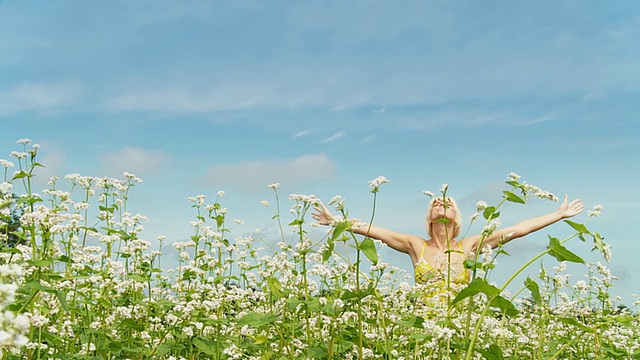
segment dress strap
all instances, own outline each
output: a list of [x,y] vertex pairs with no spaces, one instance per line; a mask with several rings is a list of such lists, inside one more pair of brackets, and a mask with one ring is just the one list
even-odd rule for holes
[[421,259],[424,258],[424,254],[426,247],[427,244],[426,241],[423,244],[423,246],[421,252]]

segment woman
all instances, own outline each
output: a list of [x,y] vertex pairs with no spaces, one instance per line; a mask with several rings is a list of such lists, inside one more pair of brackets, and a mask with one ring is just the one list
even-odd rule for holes
[[[354,226],[352,229],[354,233],[380,240],[395,250],[408,254],[413,264],[416,283],[425,283],[435,280],[442,284],[469,282],[469,273],[464,267],[463,262],[468,258],[467,254],[480,251],[487,246],[493,248],[517,238],[522,237],[564,219],[572,217],[582,212],[585,205],[578,199],[569,202],[566,194],[564,200],[558,210],[545,215],[525,220],[508,227],[497,229],[483,239],[482,234],[472,235],[459,240],[454,239],[460,234],[461,226],[461,215],[455,200],[450,197],[437,197],[431,200],[426,216],[426,223],[429,239],[425,239],[415,235],[400,233],[376,226]],[[331,225],[335,223],[335,219],[327,207],[322,203],[315,207],[315,212],[311,215],[321,225]]]

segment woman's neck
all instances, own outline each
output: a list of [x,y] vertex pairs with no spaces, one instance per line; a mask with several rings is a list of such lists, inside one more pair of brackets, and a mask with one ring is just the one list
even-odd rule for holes
[[446,228],[443,224],[439,226],[434,226],[431,234],[434,246],[438,248],[439,250],[443,252],[451,248],[450,241],[453,242],[452,236],[453,232],[452,226]]

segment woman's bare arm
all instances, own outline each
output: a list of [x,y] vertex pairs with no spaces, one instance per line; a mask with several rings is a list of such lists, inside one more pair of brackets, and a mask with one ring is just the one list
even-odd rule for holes
[[[414,259],[416,255],[415,248],[417,241],[423,242],[424,240],[414,235],[406,234],[397,232],[384,228],[367,224],[357,224],[351,228],[354,233],[370,237],[381,241],[393,249],[410,255],[414,261],[418,259]],[[324,204],[320,203],[315,209],[316,211],[312,213],[313,218],[321,225],[332,225],[335,223],[335,219],[329,210]]]
[[584,208],[584,204],[578,199],[568,202],[568,197],[566,194],[564,200],[559,209],[551,213],[533,218],[524,220],[512,226],[496,230],[480,244],[482,238],[481,234],[468,237],[461,241],[464,247],[472,251],[476,251],[479,246],[484,246],[488,245],[493,248],[517,238],[525,236],[561,220],[572,217],[582,212]]

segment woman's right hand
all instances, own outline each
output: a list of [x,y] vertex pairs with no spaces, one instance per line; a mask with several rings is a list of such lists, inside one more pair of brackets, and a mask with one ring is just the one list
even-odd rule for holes
[[330,211],[323,203],[320,203],[313,208],[316,210],[312,213],[312,217],[321,225],[333,225],[336,221]]

